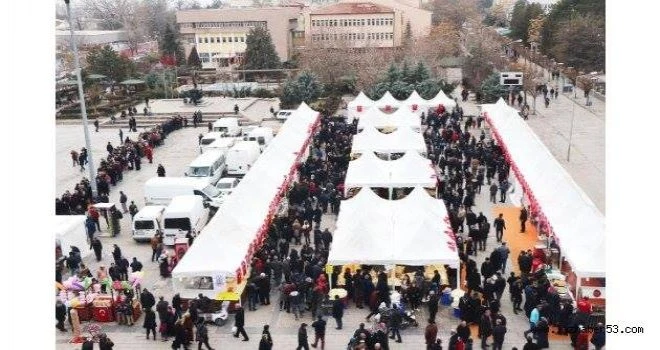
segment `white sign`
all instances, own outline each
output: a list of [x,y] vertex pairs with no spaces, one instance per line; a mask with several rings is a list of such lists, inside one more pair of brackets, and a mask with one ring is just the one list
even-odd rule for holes
[[523,84],[523,73],[521,72],[501,72],[500,75],[500,85],[507,86],[518,86]]

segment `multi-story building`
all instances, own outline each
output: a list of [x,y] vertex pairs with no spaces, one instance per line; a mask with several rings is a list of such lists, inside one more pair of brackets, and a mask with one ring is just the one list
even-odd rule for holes
[[395,11],[391,8],[370,3],[339,3],[310,11],[306,38],[313,46],[330,47],[395,47],[399,41],[397,23],[397,17]]
[[281,61],[287,61],[291,56],[293,36],[302,9],[297,7],[264,7],[262,8],[230,8],[176,11],[176,19],[179,26],[186,57],[188,56],[193,46],[197,49],[203,68],[221,68],[240,63],[244,56],[246,48],[246,38],[251,29],[260,26],[268,29],[277,53]]
[[417,37],[428,35],[431,25],[432,12],[418,8],[397,0],[370,0],[366,2],[362,0],[342,0],[341,2],[310,11],[306,23],[306,41],[310,44],[323,47],[393,47],[402,45],[405,35],[406,28],[410,23],[411,35]]

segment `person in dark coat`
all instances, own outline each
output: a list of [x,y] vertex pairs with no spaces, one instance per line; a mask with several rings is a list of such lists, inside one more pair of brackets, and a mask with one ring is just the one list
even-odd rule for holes
[[57,299],[56,304],[56,317],[57,323],[56,328],[63,332],[67,331],[65,327],[64,326],[64,322],[66,319],[67,312],[66,307],[62,301]]
[[[176,316],[181,318],[182,314],[181,298],[179,293],[177,293],[173,296],[171,305],[174,309]],[[197,317],[192,320],[197,321]],[[191,316],[193,316],[192,313]]]
[[204,325],[204,320],[205,319],[201,318],[197,320],[197,334],[196,336],[198,344],[198,350],[202,350],[202,345],[206,346],[208,350],[215,350],[209,345],[209,341],[208,330],[205,324]]
[[171,275],[171,273],[169,269],[169,264],[167,258],[163,258],[160,262],[159,267],[159,269],[161,277],[166,278],[170,277]]
[[112,350],[114,346],[114,342],[109,338],[107,336],[104,332],[100,336],[99,345],[99,349],[102,350]]
[[492,320],[490,314],[490,310],[486,310],[482,316],[479,323],[479,336],[481,340],[481,345],[484,349],[487,345],[487,338],[491,336],[493,329]]
[[536,336],[538,349],[542,349],[549,348],[548,336],[549,330],[549,325],[547,320],[545,317],[541,317],[534,330]]
[[97,238],[93,238],[91,242],[90,248],[93,250],[96,258],[97,262],[102,260],[102,245],[101,241]]
[[325,342],[326,322],[321,315],[319,315],[317,320],[312,323],[312,327],[314,328],[315,334],[315,338],[314,342],[311,346],[314,348],[316,348],[320,339],[321,343],[321,349],[323,350],[325,347]]
[[603,323],[599,322],[596,327],[590,341],[595,347],[596,350],[601,350],[605,345],[606,340],[606,336],[605,329]]
[[81,350],[93,350],[94,348],[94,343],[92,339],[90,338],[85,338],[84,342],[82,343]]
[[299,350],[304,349],[309,350],[308,339],[307,331],[306,329],[307,325],[306,323],[302,323],[298,331],[298,345],[296,349],[297,350]]
[[237,311],[235,317],[235,325],[234,325],[237,329],[235,333],[232,335],[236,338],[240,337],[239,336],[239,334],[243,336],[243,341],[249,341],[249,338],[244,328],[245,321],[244,317],[244,310],[240,305],[238,306],[237,307]]
[[493,350],[502,350],[505,336],[507,330],[505,325],[503,325],[501,319],[496,319],[495,321],[495,325],[492,332],[494,341],[493,344]]
[[145,310],[145,317],[144,321],[143,326],[146,330],[146,338],[148,341],[150,332],[153,334],[153,339],[156,340],[156,315],[154,311],[149,308]]
[[147,288],[144,288],[140,296],[140,302],[144,310],[148,310],[152,308],[156,303],[155,298],[151,292],[149,292]]
[[526,344],[524,345],[522,350],[538,350],[539,348],[536,343],[533,342],[533,338],[532,335],[528,335]]
[[344,311],[344,305],[341,300],[340,300],[338,295],[335,295],[335,300],[333,301],[332,308],[332,317],[335,318],[337,325],[336,329],[338,330],[342,329],[342,319]]
[[471,330],[465,321],[461,321],[461,323],[457,326],[456,330],[456,334],[462,339],[467,339],[471,338]]
[[428,301],[429,318],[435,322],[436,315],[438,311],[439,299],[435,291],[430,291],[429,294],[430,295]]
[[157,173],[158,177],[164,177],[166,176],[166,172],[165,169],[162,164],[159,164],[157,168]]
[[178,349],[182,346],[183,346],[185,350],[188,350],[189,348],[187,344],[187,338],[186,331],[183,325],[183,321],[182,320],[178,320],[174,325],[174,336],[175,338],[172,344],[172,349]]
[[272,350],[273,346],[272,342],[269,341],[269,337],[265,334],[263,334],[262,337],[261,341],[260,341],[258,350]]
[[526,222],[528,219],[528,214],[527,209],[523,206],[520,211],[519,219],[521,224],[521,233],[525,233],[526,225],[525,227]]

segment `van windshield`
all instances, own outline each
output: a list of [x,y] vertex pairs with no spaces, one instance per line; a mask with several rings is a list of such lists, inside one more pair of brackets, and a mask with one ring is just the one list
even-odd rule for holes
[[189,171],[187,176],[194,177],[206,177],[210,176],[210,167],[191,167],[190,166]]
[[203,138],[201,141],[201,145],[208,145],[214,142],[215,140],[215,138]]
[[228,128],[226,127],[216,127],[215,126],[214,131],[223,133],[227,133],[228,132]]
[[191,226],[190,221],[188,218],[166,218],[164,221],[164,228],[167,229],[179,229],[183,231],[189,231],[191,230]]
[[139,220],[134,222],[135,229],[138,230],[154,229],[154,222],[151,220]]
[[264,145],[265,143],[265,138],[263,137],[258,137],[257,140],[260,145]]

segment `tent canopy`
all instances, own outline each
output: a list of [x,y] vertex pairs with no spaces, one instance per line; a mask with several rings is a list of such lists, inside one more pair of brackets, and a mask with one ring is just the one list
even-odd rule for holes
[[413,131],[410,127],[400,127],[394,132],[387,134],[382,133],[372,127],[366,127],[363,131],[357,134],[353,137],[352,148],[352,153],[378,152],[379,153],[406,153],[410,151],[414,151],[420,153],[426,153],[427,148],[421,133]]
[[450,109],[456,106],[456,102],[452,99],[446,96],[444,92],[441,89],[436,96],[432,99],[428,101],[429,105],[429,107],[437,107],[438,105],[442,105],[446,107],[444,108]]
[[379,100],[375,101],[374,106],[378,107],[379,108],[387,108],[385,107],[397,108],[399,107],[401,102],[392,96],[392,95],[388,90]]
[[217,213],[202,231],[200,235],[173,271],[173,277],[233,276],[244,260],[252,243],[264,225],[267,217],[272,210],[272,204],[288,181],[292,172],[308,144],[314,125],[318,119],[318,114],[304,103],[285,122],[279,132],[232,193],[220,207]]
[[350,162],[347,172],[345,182],[345,189],[360,187],[389,187],[394,188],[423,186],[421,187],[434,187],[437,182],[435,173],[430,160],[423,157],[418,152],[408,152],[402,157],[396,160],[387,161],[379,158],[372,152],[366,152],[357,159]]
[[527,186],[532,196],[551,228],[565,256],[578,276],[585,277],[605,277],[605,219],[603,215],[553,156],[534,132],[520,117],[515,109],[508,106],[501,98],[497,103],[483,105],[482,109],[497,138],[507,151],[511,160],[513,169],[521,183]]
[[332,265],[341,265],[350,263],[380,265],[409,265],[416,266],[436,264],[446,264],[456,267],[460,264],[453,237],[448,234],[451,230],[446,221],[447,212],[443,202],[429,196],[423,188],[418,187],[402,200],[386,200],[379,197],[370,189],[364,188],[353,198],[342,201],[336,229],[333,235],[333,244],[329,256],[328,263]]
[[374,105],[375,101],[372,100],[368,97],[361,91],[356,98],[348,103],[348,107],[349,109],[353,109],[355,110],[359,106],[363,107],[365,110]]
[[56,240],[60,245],[62,249],[62,253],[67,256],[71,249],[71,245],[80,249],[82,258],[88,256],[91,252],[87,238],[87,231],[85,226],[86,216],[84,215],[57,215],[55,218],[55,236]]
[[405,108],[399,108],[396,112],[389,114],[380,111],[378,107],[371,107],[365,114],[359,117],[358,129],[362,129],[368,126],[371,126],[377,128],[400,127],[409,127],[417,130],[421,130],[421,121],[420,114],[423,110],[419,109],[417,113]]

